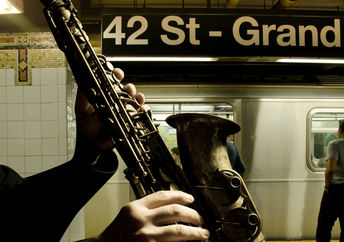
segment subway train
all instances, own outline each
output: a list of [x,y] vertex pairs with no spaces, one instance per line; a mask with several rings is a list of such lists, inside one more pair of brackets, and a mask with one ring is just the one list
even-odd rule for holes
[[[143,92],[147,95],[148,102],[152,103],[153,113],[155,108],[157,113],[162,112],[154,105],[171,103],[180,104],[179,112],[202,112],[224,116],[222,112],[229,112],[228,118],[232,118],[241,125],[241,131],[236,134],[235,141],[248,168],[244,178],[254,201],[261,215],[263,223],[263,232],[267,239],[291,239],[300,238],[309,239],[314,238],[318,212],[324,184],[324,175],[322,162],[324,158],[323,141],[328,134],[337,132],[338,120],[344,118],[344,110],[343,87],[308,87],[236,86],[226,86],[196,85],[194,86],[166,87],[162,86],[154,87],[142,87]],[[203,104],[210,105],[206,108],[200,108]],[[334,231],[333,237],[338,236],[338,231]],[[229,104],[232,108],[222,108]],[[183,105],[188,104],[183,110]]]
[[[283,240],[314,239],[317,223],[317,218],[324,186],[324,163],[326,149],[323,145],[326,136],[337,131],[339,120],[344,118],[344,85],[321,85],[317,86],[297,85],[239,85],[181,84],[177,85],[137,84],[137,89],[145,94],[147,103],[152,107],[154,121],[160,124],[160,132],[166,144],[170,148],[176,145],[175,137],[177,132],[163,121],[170,115],[183,112],[206,113],[232,119],[241,126],[241,131],[235,134],[235,142],[247,167],[244,179],[249,191],[262,219],[262,230],[267,240]],[[95,216],[95,206],[113,195],[119,194],[128,194],[129,185],[124,180],[121,170],[124,166],[120,165],[119,171],[96,197],[86,209],[86,226],[88,214],[94,205]],[[337,222],[333,230],[332,239],[338,238],[340,230]],[[129,195],[127,199],[134,199]],[[114,204],[120,205],[120,201]]]

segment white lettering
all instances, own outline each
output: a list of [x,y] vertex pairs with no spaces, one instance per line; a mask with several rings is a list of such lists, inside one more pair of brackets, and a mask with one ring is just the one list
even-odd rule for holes
[[276,25],[274,24],[272,25],[263,25],[263,45],[268,46],[269,44],[269,35],[270,31],[275,30],[276,30]]
[[[322,43],[325,47],[339,47],[341,46],[340,37],[340,21],[339,19],[335,19],[334,22],[334,27],[330,26],[326,26],[321,30],[320,35],[320,39]],[[333,32],[334,36],[334,38],[333,42],[329,42],[327,39],[327,33],[329,32]]]
[[305,46],[305,39],[306,31],[311,31],[312,35],[312,46],[318,46],[318,31],[316,27],[312,25],[307,25],[309,26],[299,26],[299,46]]
[[258,29],[252,30],[247,30],[247,35],[251,35],[252,37],[249,39],[243,39],[241,35],[240,34],[240,28],[242,24],[246,22],[251,24],[252,27],[258,27],[259,25],[257,21],[253,18],[248,16],[243,16],[245,17],[241,17],[236,20],[233,25],[233,35],[235,40],[240,44],[245,46],[249,46],[255,44],[255,45],[259,45],[259,31]]
[[286,24],[278,26],[275,24],[268,25],[266,24],[260,25],[257,20],[249,16],[245,16],[237,18],[233,25],[233,37],[237,43],[244,46],[261,45],[260,40],[261,38],[263,46],[267,46],[276,44],[279,46],[306,46],[306,35],[309,31],[311,35],[311,47],[319,47],[319,38],[324,47],[341,47],[341,32],[340,19],[334,19],[334,23],[333,26],[329,25],[324,27],[319,31],[316,26],[310,25],[305,26],[303,25],[295,26]]
[[[276,40],[278,45],[281,46],[296,46],[296,31],[294,27],[295,26],[287,25],[282,25],[277,28],[277,32],[282,32],[282,33],[278,35]],[[286,30],[289,32],[284,32]]]
[[177,16],[166,16],[162,21],[162,28],[168,32],[178,35],[176,39],[171,39],[167,36],[169,35],[161,35],[161,39],[165,44],[170,45],[178,45],[184,42],[185,38],[185,34],[183,30],[169,25],[170,22],[175,22],[179,25],[184,25],[184,23],[183,19]]
[[186,24],[186,28],[190,29],[189,30],[189,39],[191,44],[194,45],[200,45],[200,40],[197,40],[196,35],[196,29],[200,28],[200,25],[198,24],[196,24],[196,19],[194,18],[190,18],[189,20],[189,24]]

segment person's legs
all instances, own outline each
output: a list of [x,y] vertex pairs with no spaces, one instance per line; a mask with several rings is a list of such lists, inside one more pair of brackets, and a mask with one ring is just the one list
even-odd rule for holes
[[341,231],[340,236],[340,242],[344,242],[344,184],[339,184],[341,185],[337,185],[338,188],[336,192],[338,195],[337,206],[339,214],[339,219]]
[[332,228],[337,218],[337,217],[333,211],[333,202],[331,198],[332,196],[328,193],[330,192],[324,192],[322,199],[319,213],[318,217],[318,221],[316,233],[316,241],[319,242],[329,242],[331,238],[331,234]]

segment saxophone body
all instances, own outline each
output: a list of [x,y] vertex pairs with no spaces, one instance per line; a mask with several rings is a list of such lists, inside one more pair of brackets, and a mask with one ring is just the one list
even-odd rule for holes
[[[77,17],[77,11],[74,7],[71,0],[41,0],[45,7],[44,13],[59,48],[64,52],[79,88],[83,90],[109,134],[113,140],[116,148],[127,166],[124,172],[137,198],[140,198],[160,190],[178,189],[191,194],[195,197],[195,202],[191,205],[203,218],[205,222],[204,227],[210,231],[210,242],[254,241],[260,233],[260,218],[243,182],[239,175],[232,170],[227,155],[227,161],[222,153],[218,153],[224,147],[211,149],[213,158],[211,162],[204,158],[196,158],[197,152],[209,145],[203,144],[192,139],[190,145],[185,143],[189,138],[184,139],[179,135],[188,129],[196,124],[190,119],[185,120],[190,125],[183,127],[177,123],[184,119],[179,116],[173,122],[178,131],[178,141],[183,154],[181,157],[185,173],[175,163],[168,149],[159,134],[157,127],[152,121],[150,114],[145,111],[138,111],[139,105],[134,98],[128,95],[120,83],[113,74],[113,67],[104,56],[96,54],[88,39],[87,35]],[[231,123],[226,125],[226,132],[233,133],[237,132],[240,128],[236,123],[226,120]],[[202,137],[206,136],[211,140],[219,139],[211,133],[202,134],[203,128],[197,131]],[[198,171],[198,165],[202,166],[202,175]],[[214,143],[223,144],[222,140]],[[199,140],[205,141],[207,139],[203,138]],[[188,159],[193,161],[188,163]],[[225,160],[223,164],[220,160]]]

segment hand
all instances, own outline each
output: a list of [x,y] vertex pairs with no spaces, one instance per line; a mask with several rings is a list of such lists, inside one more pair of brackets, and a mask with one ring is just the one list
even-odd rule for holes
[[[209,231],[198,226],[202,225],[203,221],[199,214],[194,210],[186,206],[192,203],[194,199],[191,195],[178,191],[159,191],[125,205],[114,220],[98,238],[102,242],[109,242],[113,241],[120,242],[152,242],[175,241],[204,240],[209,237]],[[179,222],[185,223],[190,225],[179,224]]]
[[[75,106],[76,120],[77,124],[77,138],[75,152],[74,156],[78,156],[89,157],[90,162],[93,162],[100,153],[105,150],[113,147],[114,143],[111,137],[108,136],[106,132],[102,127],[101,121],[95,113],[95,109],[88,101],[84,92],[78,89],[76,101]],[[145,99],[144,95],[141,93],[136,93],[136,87],[132,84],[127,84],[124,88],[128,94],[136,99],[140,106],[140,109],[146,110],[150,108],[146,105],[144,105]],[[124,78],[124,73],[120,68],[115,68],[113,72],[117,79],[120,81]]]

